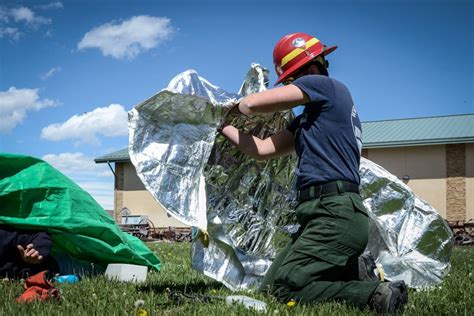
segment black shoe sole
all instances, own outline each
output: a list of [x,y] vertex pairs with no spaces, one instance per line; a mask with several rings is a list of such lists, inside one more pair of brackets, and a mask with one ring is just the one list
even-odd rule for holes
[[402,312],[404,310],[404,306],[408,303],[408,293],[407,288],[404,282],[402,280],[401,282],[397,282],[389,287],[391,288],[393,293],[390,302],[388,310],[388,313]]

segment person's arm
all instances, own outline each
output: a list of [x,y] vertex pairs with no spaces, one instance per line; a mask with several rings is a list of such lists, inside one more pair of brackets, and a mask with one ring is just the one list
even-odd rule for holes
[[221,133],[233,144],[239,149],[253,158],[259,160],[263,160],[270,159],[285,155],[294,152],[294,135],[289,130],[285,129],[263,140],[253,135],[243,133],[233,126],[231,125],[226,125],[221,129]]
[[46,232],[37,232],[32,234],[30,233],[23,233],[25,240],[27,237],[30,241],[27,245],[23,245],[19,244],[17,247],[21,257],[25,262],[32,264],[37,264],[41,263],[44,258],[48,256],[51,248],[52,243],[52,239],[50,234]]
[[238,108],[240,112],[246,115],[252,115],[262,113],[269,113],[291,109],[296,106],[308,103],[310,100],[307,94],[303,92],[300,88],[295,85],[291,84],[290,85],[279,87],[250,95],[242,99],[238,105]]

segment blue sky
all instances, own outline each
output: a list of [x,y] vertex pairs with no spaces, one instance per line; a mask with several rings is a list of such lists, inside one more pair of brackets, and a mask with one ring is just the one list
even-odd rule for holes
[[177,74],[191,68],[214,84],[230,92],[237,92],[251,62],[258,62],[271,70],[271,83],[276,80],[272,63],[273,46],[285,33],[304,32],[314,35],[327,45],[338,45],[339,49],[329,56],[331,76],[345,83],[351,91],[362,121],[473,113],[474,70],[473,57],[474,0],[326,1],[138,1],[4,1],[0,3],[0,151],[30,155],[47,160],[86,189],[106,208],[113,208],[113,177],[107,165],[94,165],[93,158],[127,147],[126,112],[164,87]]

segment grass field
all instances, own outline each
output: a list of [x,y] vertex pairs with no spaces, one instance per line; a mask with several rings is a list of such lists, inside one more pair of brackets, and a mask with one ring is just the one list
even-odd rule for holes
[[[162,261],[162,271],[158,273],[151,273],[146,283],[142,285],[129,284],[109,281],[102,276],[89,279],[83,279],[80,283],[71,285],[61,285],[62,299],[58,302],[36,303],[26,306],[17,304],[15,298],[23,292],[20,282],[1,282],[0,287],[0,315],[139,315],[135,305],[136,300],[143,300],[145,309],[149,315],[216,315],[225,316],[234,315],[259,314],[239,306],[227,306],[219,300],[209,303],[187,302],[179,305],[168,299],[168,290],[199,294],[225,296],[235,294],[216,282],[192,270],[190,266],[190,243],[154,243],[149,246],[156,252]],[[474,264],[474,247],[467,246],[454,249],[452,260],[452,269],[443,283],[429,290],[417,292],[411,291],[408,304],[404,314],[409,315],[474,315],[474,285],[472,272]],[[290,307],[276,302],[271,297],[253,293],[239,293],[267,302],[267,314],[272,315],[369,315],[369,311],[361,311],[342,304],[330,303],[311,306],[300,306]]]

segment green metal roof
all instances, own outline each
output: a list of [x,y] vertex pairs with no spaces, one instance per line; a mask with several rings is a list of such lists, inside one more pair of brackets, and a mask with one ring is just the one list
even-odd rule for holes
[[[395,147],[446,144],[461,143],[474,143],[474,114],[432,117],[402,119],[362,122],[363,138],[363,148],[369,148]],[[125,162],[130,161],[127,148],[105,155],[95,159],[95,163],[118,162]]]
[[470,143],[474,142],[474,114],[459,115],[404,119],[378,121],[366,122],[362,123],[363,137],[363,148],[392,147],[427,145],[461,143]]
[[94,159],[94,160],[97,163],[118,162],[125,162],[130,161],[130,160],[128,152],[128,148],[126,148]]

